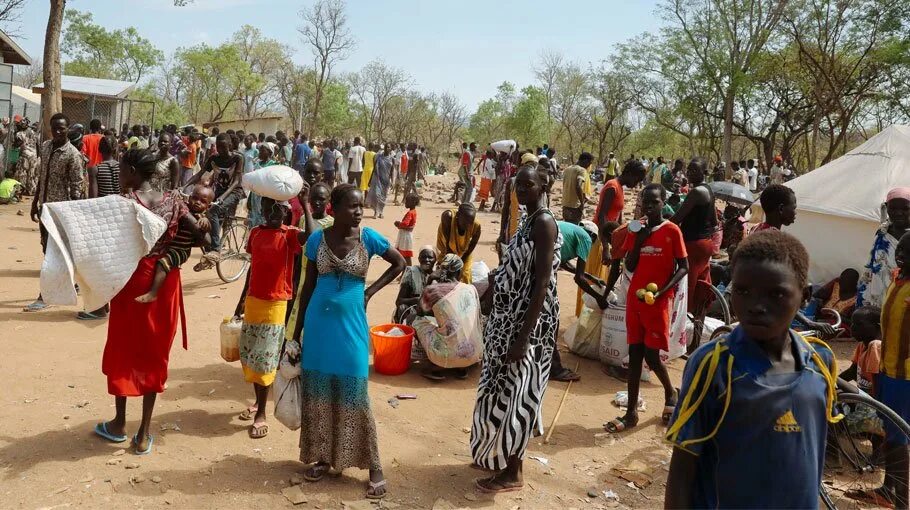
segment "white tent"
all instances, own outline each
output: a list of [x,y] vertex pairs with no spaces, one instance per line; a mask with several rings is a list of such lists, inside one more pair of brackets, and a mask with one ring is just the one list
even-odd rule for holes
[[793,189],[797,198],[797,217],[795,223],[785,229],[803,242],[810,254],[810,280],[816,283],[824,283],[837,276],[845,269],[851,267],[860,271],[868,261],[874,234],[881,222],[883,202],[888,191],[894,187],[910,186],[910,125],[892,125],[845,155],[789,182],[787,186]]

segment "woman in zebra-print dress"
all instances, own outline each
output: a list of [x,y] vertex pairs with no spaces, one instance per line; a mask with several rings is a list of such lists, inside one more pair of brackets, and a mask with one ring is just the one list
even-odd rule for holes
[[548,185],[547,172],[533,163],[520,167],[515,180],[516,193],[519,203],[526,206],[527,212],[506,251],[501,266],[491,274],[493,289],[493,310],[485,328],[485,342],[483,364],[475,405],[471,438],[471,447],[474,463],[482,468],[498,471],[493,476],[476,480],[476,487],[483,492],[494,493],[520,490],[523,486],[522,461],[530,438],[543,432],[541,408],[548,378],[558,324],[559,306],[556,289],[556,276],[562,239],[552,214],[543,206]]

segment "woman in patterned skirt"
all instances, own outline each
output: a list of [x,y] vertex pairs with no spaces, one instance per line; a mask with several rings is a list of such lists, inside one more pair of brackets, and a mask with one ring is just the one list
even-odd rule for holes
[[521,166],[515,179],[515,189],[518,202],[527,208],[527,214],[522,218],[516,235],[512,237],[501,265],[489,275],[493,286],[493,309],[486,325],[483,364],[474,411],[470,445],[474,463],[482,468],[499,471],[493,476],[476,480],[476,487],[483,492],[495,493],[521,490],[523,485],[522,462],[530,438],[543,432],[541,409],[558,327],[559,307],[556,286],[556,276],[562,239],[553,216],[544,206],[548,181],[547,172],[533,163]]
[[[285,338],[286,303],[293,297],[293,278],[295,258],[300,252],[309,235],[317,228],[311,216],[307,216],[304,230],[283,225],[285,218],[290,215],[290,206],[285,202],[280,202],[268,197],[262,197],[261,204],[264,216],[264,223],[251,229],[245,250],[251,255],[250,268],[234,314],[235,319],[243,315],[243,324],[239,341],[240,359],[245,381],[253,385],[255,403],[240,414],[239,419],[253,422],[249,430],[249,436],[254,439],[264,438],[270,430],[266,420],[266,405],[270,388],[276,376],[281,351]],[[310,190],[305,184],[298,198],[305,200]]]
[[[369,357],[369,336],[365,308],[371,297],[395,278],[405,267],[404,259],[381,235],[372,229],[360,226],[363,214],[363,193],[351,184],[340,184],[333,189],[330,199],[335,219],[334,226],[313,233],[307,241],[305,252],[307,262],[295,338],[299,338],[302,329],[301,388],[302,424],[300,438],[300,461],[312,465],[303,476],[310,482],[320,481],[331,468],[340,471],[349,467],[368,469],[370,480],[366,498],[379,499],[386,495],[386,485],[379,458],[375,424],[370,408],[367,390]],[[370,259],[378,254],[391,265],[372,285],[364,287]]]

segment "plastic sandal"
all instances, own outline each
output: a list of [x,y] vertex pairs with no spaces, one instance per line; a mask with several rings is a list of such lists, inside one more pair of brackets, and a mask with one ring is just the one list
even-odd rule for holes
[[111,433],[107,430],[107,426],[108,422],[102,422],[95,425],[94,432],[95,434],[111,442],[116,443],[121,443],[127,440],[129,438],[125,435],[115,435]]

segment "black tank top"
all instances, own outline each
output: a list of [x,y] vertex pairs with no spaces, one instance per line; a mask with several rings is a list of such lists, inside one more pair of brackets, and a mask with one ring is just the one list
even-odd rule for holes
[[683,220],[680,226],[683,236],[685,242],[691,242],[711,238],[716,227],[717,221],[714,205],[714,196],[710,188],[703,184],[695,187],[704,187],[708,191],[710,199],[708,204],[696,205]]

